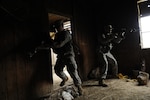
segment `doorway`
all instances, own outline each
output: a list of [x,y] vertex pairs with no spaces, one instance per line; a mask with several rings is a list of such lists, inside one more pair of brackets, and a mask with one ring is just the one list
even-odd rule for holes
[[[48,13],[49,23],[50,27],[52,26],[53,23],[57,20],[61,19],[65,20],[64,24],[64,28],[69,30],[72,35],[71,28],[71,18],[57,14],[52,13]],[[52,70],[53,82],[53,90],[57,90],[57,89],[61,88],[59,85],[62,80],[60,79],[62,78],[60,78],[55,74],[54,67],[57,57],[57,54],[54,53],[52,49],[50,49],[51,51],[52,66]],[[64,71],[68,77],[69,78],[67,82],[66,81],[66,85],[68,85],[73,84],[73,80],[72,79],[67,71],[66,67],[65,66]],[[52,29],[51,27],[49,31],[49,34],[52,39],[54,39],[55,35],[55,30],[54,32],[53,27]]]

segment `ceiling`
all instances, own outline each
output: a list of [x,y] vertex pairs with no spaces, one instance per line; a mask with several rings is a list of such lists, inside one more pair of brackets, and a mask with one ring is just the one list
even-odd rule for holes
[[49,24],[51,25],[54,21],[61,19],[66,20],[71,20],[69,19],[71,18],[60,15],[51,13],[48,13]]

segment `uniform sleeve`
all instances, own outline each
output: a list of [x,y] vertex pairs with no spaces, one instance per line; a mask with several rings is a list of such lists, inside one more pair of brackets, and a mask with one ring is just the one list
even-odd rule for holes
[[72,37],[70,33],[66,31],[63,33],[62,39],[60,41],[56,41],[53,43],[53,47],[56,48],[61,48],[62,47],[72,39]]
[[118,33],[117,38],[116,38],[111,42],[119,44],[124,38],[125,40],[125,35],[124,37],[125,32],[123,32],[119,34]]
[[100,44],[105,45],[106,45],[112,41],[115,37],[113,35],[107,36],[106,37],[103,33],[102,35],[99,39]]

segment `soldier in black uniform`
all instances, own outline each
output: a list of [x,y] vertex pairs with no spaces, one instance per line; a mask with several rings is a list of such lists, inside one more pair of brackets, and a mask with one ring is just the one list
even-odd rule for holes
[[61,81],[60,86],[66,85],[65,84],[65,83],[68,79],[68,78],[64,72],[63,71],[63,70],[66,64],[67,67],[67,70],[73,80],[73,81],[75,85],[78,89],[79,94],[82,95],[83,91],[82,86],[81,87],[82,83],[81,80],[78,74],[77,68],[77,64],[75,60],[75,56],[72,43],[72,36],[69,31],[64,29],[63,24],[63,20],[58,20],[54,23],[54,27],[56,30],[56,34],[52,44],[53,44],[52,47],[53,51],[57,54],[57,59],[56,63],[54,67],[55,73],[62,79],[62,83]]
[[124,39],[124,33],[126,32],[117,33],[113,33],[113,30],[112,25],[108,25],[104,27],[104,33],[100,35],[99,39],[98,37],[99,42],[97,50],[98,58],[98,65],[100,68],[100,72],[99,85],[105,87],[107,87],[107,84],[104,83],[104,78],[105,80],[107,75],[108,69],[108,64],[111,63],[112,67],[112,71],[113,77],[117,77],[118,73],[118,65],[116,60],[113,55],[112,55],[110,51],[111,51],[114,45],[114,44],[119,43]]

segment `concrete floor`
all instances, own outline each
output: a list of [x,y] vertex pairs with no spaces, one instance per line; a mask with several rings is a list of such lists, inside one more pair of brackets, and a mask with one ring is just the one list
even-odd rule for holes
[[[83,82],[84,95],[76,97],[72,100],[150,100],[150,82],[148,82],[148,85],[140,86],[136,85],[138,84],[136,80],[134,79],[129,79],[125,77],[126,78],[120,79],[106,79],[105,81],[108,85],[108,87],[104,87],[98,86],[98,81],[94,80],[91,80]],[[59,85],[61,81],[61,80],[53,71],[53,82],[54,80],[53,88],[53,92],[51,93],[49,98],[45,98],[44,100],[62,100],[64,99],[59,96],[61,96],[61,92],[64,88],[68,86],[72,86],[75,90],[76,89],[73,84],[73,82],[67,71],[64,69],[65,72],[69,78],[69,80],[67,81],[65,86],[61,87]],[[55,59],[53,62],[55,63]]]
[[[84,82],[83,83],[84,94],[82,96],[76,97],[72,100],[150,100],[150,83],[149,81],[148,85],[140,86],[137,85],[137,81],[133,79],[107,79],[105,80],[108,85],[108,87],[104,87],[98,86],[98,81],[94,80],[91,80]],[[60,98],[58,99],[58,94],[60,93],[61,89],[57,90],[52,94],[50,99],[47,100],[62,100],[64,100]]]

